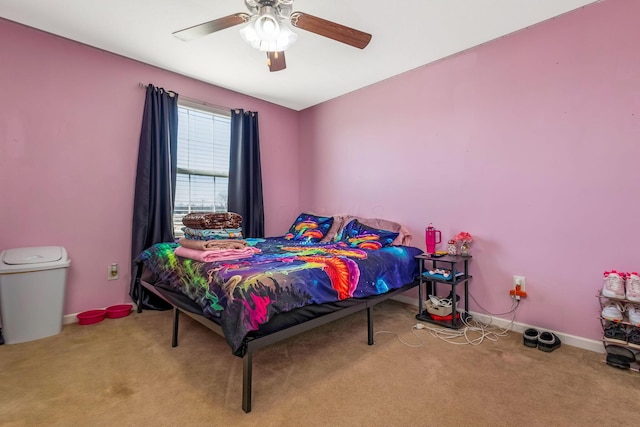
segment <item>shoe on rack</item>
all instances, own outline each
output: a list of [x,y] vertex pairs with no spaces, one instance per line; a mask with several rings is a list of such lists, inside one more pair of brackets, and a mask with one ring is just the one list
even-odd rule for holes
[[604,306],[601,314],[604,319],[616,322],[619,322],[623,320],[623,315],[624,309],[623,305],[618,302],[610,302]]
[[606,364],[622,369],[630,369],[630,363],[634,362],[636,358],[634,353],[627,348],[621,346],[615,345],[606,345],[605,350],[607,354],[606,359]]
[[523,344],[528,347],[534,348],[538,346],[538,339],[540,334],[539,333],[536,329],[531,328],[524,330],[523,337]]
[[615,367],[619,369],[630,369],[630,363],[629,359],[623,356],[615,354],[607,354],[606,359],[606,364]]
[[628,335],[628,345],[633,348],[638,349],[640,349],[640,329],[636,328],[632,328]]
[[[628,340],[628,335],[626,329],[623,325],[615,323],[611,323],[605,327],[604,335],[604,339],[606,342],[622,344],[627,344]],[[638,337],[640,340],[640,333]]]
[[550,332],[545,331],[540,334],[538,338],[538,349],[545,352],[551,352],[561,346],[561,342],[559,338],[554,334]]
[[630,323],[634,324],[636,326],[640,326],[640,304],[627,304],[626,309],[627,315]]
[[602,296],[612,298],[625,299],[625,281],[623,277],[624,273],[617,273],[615,269],[610,272],[604,272],[604,285],[602,291]]
[[640,302],[640,275],[636,272],[632,272],[625,275],[625,281],[626,299],[630,301],[636,302]]

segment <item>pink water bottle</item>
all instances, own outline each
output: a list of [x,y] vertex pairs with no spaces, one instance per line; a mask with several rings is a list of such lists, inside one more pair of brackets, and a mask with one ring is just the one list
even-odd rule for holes
[[431,223],[430,223],[425,232],[426,238],[426,252],[431,254],[436,252],[436,244],[441,243],[441,232],[433,227]]

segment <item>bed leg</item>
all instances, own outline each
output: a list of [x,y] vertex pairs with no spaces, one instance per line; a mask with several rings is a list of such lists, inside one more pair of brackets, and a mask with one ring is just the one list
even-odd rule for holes
[[247,351],[243,358],[243,383],[242,404],[242,408],[245,413],[251,412],[252,376],[252,351]]
[[373,324],[372,307],[367,307],[367,313],[368,333],[368,343],[369,345],[373,345],[375,344],[374,339]]
[[173,309],[173,324],[172,343],[172,347],[176,347],[178,344],[178,337],[179,315],[179,311],[175,306]]

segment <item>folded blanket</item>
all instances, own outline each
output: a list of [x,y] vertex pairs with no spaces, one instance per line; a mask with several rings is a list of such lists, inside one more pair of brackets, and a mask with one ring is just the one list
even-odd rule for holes
[[261,250],[254,247],[246,247],[242,249],[207,250],[205,251],[187,248],[180,246],[178,246],[175,251],[176,255],[181,257],[203,262],[209,262],[241,259],[250,257],[258,253],[261,253]]
[[208,212],[194,212],[188,214],[183,217],[182,222],[186,227],[197,229],[207,229],[230,228],[239,228],[242,221],[242,217],[239,214],[231,212],[218,212],[214,213]]
[[232,249],[244,249],[247,245],[247,241],[240,239],[221,239],[202,241],[204,240],[195,240],[189,239],[182,237],[184,238],[180,238],[178,243],[183,247],[198,250],[209,250]]
[[182,227],[182,230],[187,238],[194,240],[226,239],[242,238],[242,229],[240,228],[209,229],[195,229],[187,227]]

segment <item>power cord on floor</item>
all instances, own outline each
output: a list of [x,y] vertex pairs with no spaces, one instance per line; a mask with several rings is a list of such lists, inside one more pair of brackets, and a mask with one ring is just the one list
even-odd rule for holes
[[417,329],[422,329],[419,325],[420,325],[425,326],[421,324],[416,325],[413,325],[411,329],[412,334],[416,336],[420,342],[419,344],[411,344],[404,341],[403,341],[397,333],[390,331],[383,330],[375,332],[374,335],[374,339],[376,335],[385,333],[394,335],[398,340],[400,342],[404,345],[409,347],[416,348],[422,347],[424,345],[424,341],[423,340],[416,332]]
[[[459,329],[439,328],[422,323],[418,323],[411,326],[411,332],[420,340],[420,344],[411,344],[402,340],[399,335],[391,331],[377,331],[374,336],[381,333],[393,334],[404,345],[409,347],[416,348],[424,346],[424,340],[415,332],[418,330],[427,330],[433,336],[448,343],[456,345],[479,345],[485,340],[496,341],[501,337],[507,335],[515,321],[515,312],[519,305],[519,300],[513,299],[511,307],[508,312],[500,313],[491,313],[479,304],[472,294],[468,294],[471,298],[484,312],[490,316],[489,322],[485,323],[475,319],[471,316],[461,316],[460,319],[465,327]],[[503,328],[493,325],[494,316],[508,314],[514,314],[507,325]],[[478,334],[478,337],[472,337],[473,334]]]
[[[471,316],[461,316],[460,319],[464,326],[462,329],[453,329],[433,327],[420,323],[411,327],[417,329],[427,329],[432,336],[454,345],[480,345],[485,339],[491,341],[497,341],[499,337],[504,336],[510,331],[515,319],[515,312],[519,304],[519,300],[513,300],[510,310],[504,313],[491,313],[479,304],[471,294],[469,294],[471,298],[484,312],[490,315],[490,321],[485,323],[475,319]],[[509,323],[503,328],[493,325],[494,315],[514,314]],[[472,334],[479,334],[473,338]]]

